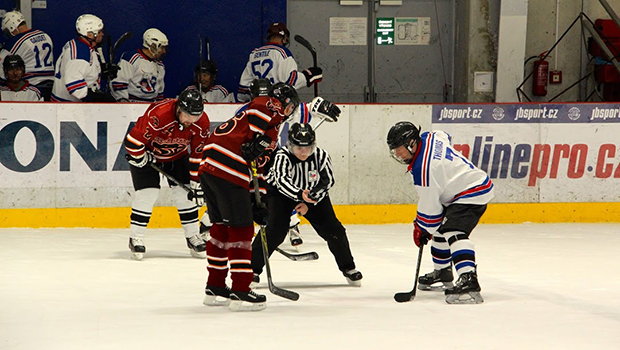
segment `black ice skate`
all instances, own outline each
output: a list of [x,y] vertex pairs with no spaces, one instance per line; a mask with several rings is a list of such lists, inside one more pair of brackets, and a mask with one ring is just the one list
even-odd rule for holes
[[143,256],[146,251],[143,241],[141,238],[129,238],[129,250],[130,248],[132,254],[131,258],[135,260],[142,260]]
[[205,289],[205,297],[202,304],[209,306],[228,306],[230,303],[230,288],[226,286],[224,287],[215,286],[211,286],[207,285]]
[[439,270],[435,270],[422,276],[418,277],[418,289],[426,291],[443,291],[453,287],[453,279],[452,266],[447,267]]
[[230,291],[230,302],[229,309],[232,311],[259,311],[264,309],[267,307],[266,302],[266,296],[258,294],[251,290],[247,292],[235,291]]
[[252,283],[251,281],[250,287],[251,289],[255,289],[258,285],[260,282],[260,278],[258,274],[254,273],[253,276]]
[[356,269],[352,269],[342,273],[343,274],[350,286],[361,287],[361,281],[363,277],[361,273],[357,270]]
[[186,239],[187,245],[190,250],[190,255],[196,258],[205,259],[206,257],[206,243],[197,235],[187,238]]
[[199,230],[201,239],[206,242],[209,240],[210,236],[210,231],[211,227],[210,225],[208,226],[206,225],[202,222],[200,222],[200,226]]
[[303,244],[303,240],[300,234],[299,229],[299,224],[296,225],[292,227],[290,227],[288,232],[289,234],[290,242],[293,247],[296,247],[302,244]]
[[461,274],[454,287],[449,289],[445,290],[446,302],[450,304],[478,304],[484,301],[480,294],[481,288],[478,282],[476,271],[472,271]]

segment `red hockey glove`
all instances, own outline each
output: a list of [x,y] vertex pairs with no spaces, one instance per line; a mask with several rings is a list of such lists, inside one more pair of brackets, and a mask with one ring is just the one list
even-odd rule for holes
[[413,235],[414,243],[419,247],[422,245],[426,245],[428,242],[432,237],[432,235],[428,232],[420,227],[417,223],[418,222],[414,222],[414,230]]

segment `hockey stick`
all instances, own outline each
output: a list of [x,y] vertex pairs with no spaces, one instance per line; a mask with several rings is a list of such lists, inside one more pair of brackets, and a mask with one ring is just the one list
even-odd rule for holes
[[[314,67],[317,67],[317,54],[315,49],[306,39],[299,35],[295,35],[294,37],[295,41],[296,41],[309,50],[312,56],[313,62]],[[316,82],[314,85],[314,97],[318,97],[318,85]]]
[[410,301],[414,299],[416,294],[417,287],[420,269],[423,250],[424,245],[420,245],[419,250],[416,269],[414,284],[413,289],[409,292],[404,292],[396,293],[394,296],[395,301],[401,303]]
[[315,260],[319,259],[319,257],[318,253],[314,252],[298,253],[290,253],[283,250],[279,248],[276,248],[276,251],[280,253],[289,259],[293,261],[304,261]]
[[[174,177],[166,172],[155,164],[156,163],[150,163],[149,165],[169,180],[171,181],[180,187],[188,193],[188,198],[189,200],[193,200],[194,196],[194,191],[189,187],[185,184],[182,183]],[[127,153],[124,157],[129,161],[130,157]]]
[[195,79],[198,86],[199,91],[202,97],[203,91],[203,90],[201,82],[200,83],[201,78],[199,78],[201,75],[202,70],[200,69],[203,59],[203,45],[202,38],[200,34],[198,34],[199,44],[199,59],[198,64],[199,69],[196,75]]
[[[273,284],[270,266],[269,261],[267,241],[266,230],[264,225],[259,225],[260,237],[262,242],[261,246],[264,258],[265,266],[267,275],[269,290],[272,294],[291,300],[295,301],[299,299],[299,294],[293,291],[288,290],[278,287]],[[258,181],[256,161],[252,161],[252,181],[254,186],[256,203],[257,205],[261,206],[262,202],[261,202],[259,186]]]
[[118,49],[121,44],[132,37],[133,33],[130,31],[123,33],[117,40],[113,46],[111,51],[109,51],[110,59],[110,63],[114,63],[114,62],[116,55]]

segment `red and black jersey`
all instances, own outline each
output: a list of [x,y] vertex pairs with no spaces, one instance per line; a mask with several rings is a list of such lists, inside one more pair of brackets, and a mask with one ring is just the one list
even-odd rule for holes
[[280,102],[276,99],[268,97],[258,97],[251,101],[245,110],[239,112],[235,116],[216,128],[209,138],[204,149],[204,154],[199,173],[208,173],[247,189],[251,181],[251,171],[248,164],[241,155],[241,145],[252,141],[257,134],[265,134],[271,138],[272,142],[269,148],[275,149],[277,142],[279,127],[284,118]]
[[151,151],[155,156],[158,162],[170,162],[181,158],[190,152],[190,178],[195,181],[199,181],[198,170],[202,157],[203,149],[210,132],[210,121],[205,112],[191,127],[181,130],[176,113],[177,99],[166,99],[159,102],[152,103],[148,108],[143,116],[138,119],[135,126],[128,134],[124,142],[127,152],[136,159],[144,155],[145,150]]

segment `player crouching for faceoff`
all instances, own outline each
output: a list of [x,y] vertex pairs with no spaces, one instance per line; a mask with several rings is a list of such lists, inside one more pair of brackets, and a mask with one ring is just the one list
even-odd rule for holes
[[[245,109],[241,110],[232,118],[215,129],[206,146],[200,169],[200,179],[204,190],[211,224],[210,237],[207,243],[208,275],[203,304],[210,306],[222,306],[229,305],[230,311],[258,311],[266,308],[266,297],[255,293],[250,288],[253,276],[251,265],[252,251],[251,243],[254,235],[253,218],[253,211],[250,197],[251,163],[261,156],[265,150],[275,148],[280,125],[291,116],[300,103],[296,90],[288,84],[276,83],[267,95],[254,98]],[[230,263],[231,288],[225,285]]]
[[[289,130],[287,146],[276,151],[273,162],[266,177],[267,187],[267,205],[269,212],[266,230],[268,252],[269,256],[283,242],[288,232],[290,213],[294,209],[308,220],[319,236],[327,242],[329,249],[334,256],[339,269],[343,274],[349,284],[357,287],[361,286],[362,275],[356,268],[345,229],[335,215],[328,191],[334,184],[333,171],[329,154],[324,150],[316,146],[316,136],[310,124],[304,124],[294,123]],[[262,272],[264,261],[261,236],[256,236],[252,246],[252,267],[256,277]]]
[[[401,163],[408,165],[408,171],[412,174],[415,187],[419,198],[413,236],[415,244],[419,247],[432,239],[431,250],[435,271],[419,278],[420,288],[428,290],[433,283],[442,282],[448,287],[445,291],[446,302],[450,304],[477,304],[483,302],[477,276],[474,245],[468,238],[486,210],[487,204],[493,197],[493,185],[487,174],[479,169],[452,147],[450,135],[442,131],[431,131],[420,134],[420,129],[409,122],[404,121],[395,124],[388,132],[387,141],[392,157]],[[452,286],[451,261],[459,274],[456,284]]]
[[184,91],[175,99],[167,99],[150,105],[143,116],[138,119],[135,126],[128,134],[124,142],[135,192],[132,205],[129,246],[134,259],[141,260],[146,250],[143,240],[160,188],[160,173],[153,167],[158,167],[184,184],[189,184],[194,193],[191,201],[185,190],[169,181],[185,235],[187,245],[192,256],[198,258],[206,258],[206,243],[199,237],[198,210],[204,203],[204,197],[199,181],[198,172],[204,145],[209,135],[210,122],[205,112],[201,96],[197,91]]

